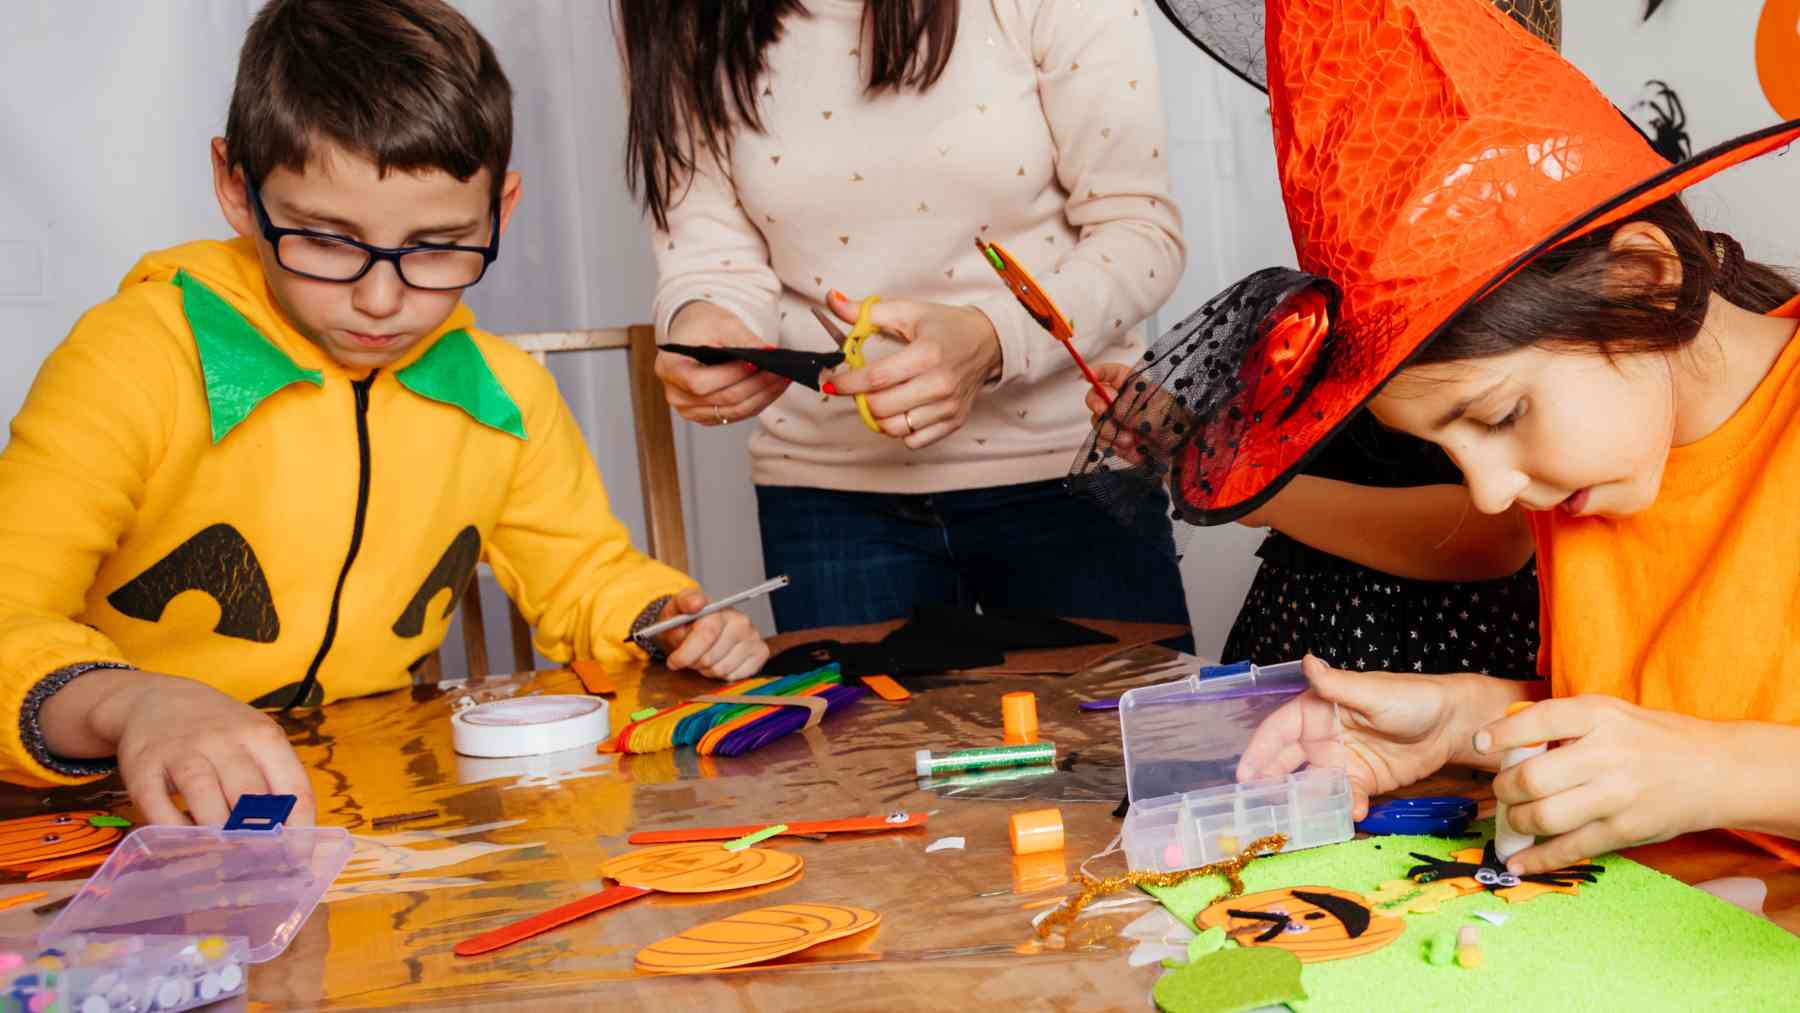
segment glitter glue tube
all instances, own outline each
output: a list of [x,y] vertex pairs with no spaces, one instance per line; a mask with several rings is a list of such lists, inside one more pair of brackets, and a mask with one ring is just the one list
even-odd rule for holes
[[[1515,854],[1535,844],[1535,836],[1513,830],[1509,822],[1506,803],[1499,803],[1496,808],[1495,825],[1495,855],[1502,862],[1506,862]],[[1508,750],[1503,759],[1501,771],[1508,769],[1546,752],[1548,744],[1539,742]],[[1532,705],[1529,701],[1521,701],[1508,706],[1505,716],[1510,716]]]
[[919,777],[927,777],[964,772],[1036,764],[1054,763],[1055,747],[1053,743],[1035,743],[965,750],[933,756],[929,750],[919,750],[916,754],[916,770]]

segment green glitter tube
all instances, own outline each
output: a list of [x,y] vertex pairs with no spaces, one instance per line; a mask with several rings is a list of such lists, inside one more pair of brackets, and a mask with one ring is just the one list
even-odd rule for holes
[[924,777],[1035,764],[1055,763],[1055,746],[1052,742],[971,749],[933,756],[928,749],[916,752],[917,776]]

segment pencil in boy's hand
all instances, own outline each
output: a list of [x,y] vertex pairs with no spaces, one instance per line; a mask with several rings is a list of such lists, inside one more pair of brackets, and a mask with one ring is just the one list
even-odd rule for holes
[[638,632],[635,636],[641,640],[648,640],[707,616],[787,586],[791,579],[786,575],[781,575],[712,603],[697,611],[658,622]]

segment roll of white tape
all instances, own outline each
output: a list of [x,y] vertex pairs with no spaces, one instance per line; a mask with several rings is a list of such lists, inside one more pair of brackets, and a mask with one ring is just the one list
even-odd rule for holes
[[490,758],[529,756],[596,744],[611,734],[608,703],[600,698],[569,695],[551,695],[502,700],[470,707],[452,715],[454,751],[467,756]]

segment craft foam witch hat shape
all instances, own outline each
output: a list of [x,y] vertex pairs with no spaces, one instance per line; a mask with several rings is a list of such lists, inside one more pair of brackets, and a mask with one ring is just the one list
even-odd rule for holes
[[[1160,339],[1100,425],[1072,476],[1075,485],[1106,500],[1142,502],[1145,482],[1167,490],[1175,516],[1203,526],[1237,519],[1268,500],[1387,381],[1464,310],[1545,250],[1616,221],[1731,166],[1788,144],[1800,135],[1800,119],[1731,140],[1674,167],[1661,158],[1610,101],[1548,45],[1485,0],[1161,0],[1165,9],[1202,48],[1254,84],[1266,77],[1280,179],[1300,270],[1265,269],[1224,291]],[[1110,451],[1109,425],[1135,432],[1149,452],[1141,462]]]

